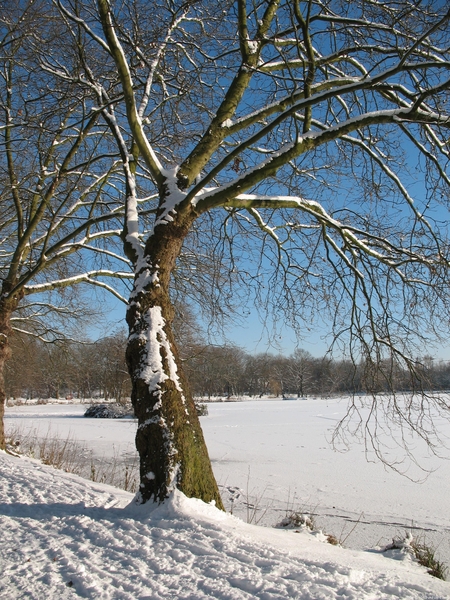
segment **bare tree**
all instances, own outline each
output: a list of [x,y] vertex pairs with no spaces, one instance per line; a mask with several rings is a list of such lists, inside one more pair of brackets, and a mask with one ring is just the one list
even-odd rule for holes
[[[224,396],[229,398],[243,393],[242,386],[246,384],[244,374],[247,355],[237,346],[204,346],[198,345],[185,362],[185,370],[191,390],[198,396],[206,396],[210,398],[216,396]],[[175,336],[180,349],[180,354],[184,356],[185,352],[182,339],[181,344],[175,329]]]
[[101,386],[105,399],[113,398],[118,402],[122,402],[125,397],[130,395],[130,382],[125,361],[125,355],[126,339],[123,330],[96,342],[95,353],[97,357],[97,367],[99,371]]
[[4,447],[3,419],[5,398],[3,369],[10,352],[11,329],[30,332],[42,339],[52,340],[60,336],[48,319],[66,321],[80,312],[81,304],[66,291],[67,286],[84,282],[94,284],[110,291],[123,298],[108,282],[112,276],[130,276],[128,261],[117,253],[110,240],[107,249],[102,242],[115,237],[120,242],[120,217],[123,212],[117,187],[116,171],[121,175],[122,167],[116,146],[108,148],[105,138],[107,129],[87,97],[75,92],[72,81],[54,77],[53,69],[57,66],[61,71],[71,71],[74,63],[60,36],[60,27],[51,3],[41,0],[23,0],[12,5],[0,3],[0,112],[1,116],[0,195],[0,447]]
[[312,378],[312,363],[313,357],[309,352],[299,348],[297,348],[289,359],[288,366],[288,379],[290,384],[295,391],[298,397],[306,396],[308,389],[308,384]]
[[[132,399],[139,422],[137,445],[141,462],[140,502],[163,501],[176,486],[188,495],[221,503],[172,332],[173,309],[170,292],[171,279],[178,274],[180,251],[195,239],[215,239],[217,252],[229,261],[229,278],[217,279],[215,288],[227,295],[240,288],[269,310],[272,305],[274,318],[286,319],[300,330],[328,317],[332,320],[334,340],[357,365],[360,361],[389,381],[391,366],[398,361],[414,371],[414,349],[448,331],[448,290],[449,95],[449,13],[443,2],[320,1],[276,0],[205,3],[161,1],[149,4],[138,0],[56,1],[74,39],[82,32],[108,75],[103,78],[87,52],[82,53],[83,81],[97,92],[99,105],[120,149],[127,185],[124,239],[126,254],[134,264],[135,278],[127,313],[129,332],[127,359],[133,385]],[[375,398],[369,415],[385,409],[393,420],[425,437],[429,429],[423,414],[446,408],[438,399],[385,404]],[[136,180],[140,167],[155,193],[152,227],[141,225]]]

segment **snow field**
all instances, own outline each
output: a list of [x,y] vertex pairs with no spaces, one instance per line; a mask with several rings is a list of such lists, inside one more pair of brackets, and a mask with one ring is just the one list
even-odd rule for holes
[[[65,598],[271,598],[419,598],[423,600],[450,598],[450,585],[430,578],[405,555],[401,564],[380,555],[336,548],[318,541],[324,537],[248,525],[197,502],[179,496],[168,505],[154,511],[126,508],[133,496],[112,488],[89,482],[25,460],[2,456],[0,515],[6,536],[0,544],[5,584],[0,582],[0,597]],[[355,442],[346,452],[334,452],[329,443],[331,429],[343,410],[343,401],[311,399],[293,402],[269,401],[209,404],[209,416],[201,418],[205,436],[225,505],[234,515],[270,526],[280,521],[289,509],[315,513],[318,526],[344,540],[346,548],[371,548],[389,543],[393,537],[411,531],[432,546],[445,564],[450,564],[450,461],[430,457],[423,448],[418,448],[421,461],[434,470],[423,483],[415,483],[382,467],[379,463],[367,463],[363,448]],[[83,419],[84,407],[79,405],[14,406],[7,409],[6,428],[18,426],[79,439],[100,461],[117,454],[130,461],[134,451],[135,423],[131,420]]]

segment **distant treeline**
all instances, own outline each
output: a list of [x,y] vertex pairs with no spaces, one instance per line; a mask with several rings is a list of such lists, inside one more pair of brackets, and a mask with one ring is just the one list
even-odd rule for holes
[[[370,391],[383,392],[389,390],[391,386],[398,391],[409,391],[415,386],[436,390],[450,390],[450,361],[434,361],[429,355],[417,360],[413,378],[407,370],[386,361],[379,370],[366,363],[354,364],[350,361],[314,357],[304,350],[298,350],[288,357],[270,354],[251,355],[235,346],[215,346],[191,343],[182,348],[185,370],[194,395],[208,398],[219,397],[226,398],[245,395],[255,396],[272,395],[276,397],[320,395]],[[13,355],[6,367],[6,391],[9,398],[37,398],[64,397],[85,398],[114,398],[120,401],[130,396],[130,387],[125,358],[126,334],[121,332],[92,343],[63,342],[50,344],[28,337],[17,336],[13,343]]]

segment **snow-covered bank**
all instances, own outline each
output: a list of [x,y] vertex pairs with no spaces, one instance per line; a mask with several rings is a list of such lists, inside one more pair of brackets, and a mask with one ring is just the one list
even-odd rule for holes
[[432,578],[408,559],[398,562],[381,555],[336,548],[320,541],[308,533],[297,533],[253,526],[195,500],[188,500],[180,494],[167,504],[154,510],[144,507],[128,506],[133,496],[107,486],[89,482],[28,459],[12,457],[0,452],[0,557],[1,565],[0,596],[9,599],[75,598],[148,600],[213,598],[232,600],[257,598],[266,600],[292,598],[307,600],[413,598],[419,600],[450,600],[450,584]]
[[[417,448],[417,458],[435,471],[422,483],[416,483],[386,469],[379,463],[367,463],[363,446],[355,442],[344,452],[334,452],[329,444],[330,434],[345,405],[345,399],[310,399],[290,402],[272,400],[209,404],[209,415],[201,419],[214,471],[220,486],[225,506],[244,521],[255,516],[260,523],[272,527],[283,518],[289,509],[316,513],[317,526],[344,541],[344,546],[355,549],[366,549],[389,544],[394,536],[402,536],[408,531],[437,550],[437,556],[450,568],[450,461],[431,457],[421,448]],[[7,430],[17,427],[39,431],[45,436],[48,431],[65,439],[68,435],[85,445],[98,461],[120,458],[130,462],[135,455],[134,438],[136,425],[132,420],[100,419],[85,419],[83,405],[8,406],[5,419]],[[449,437],[448,424],[442,423],[442,435]],[[420,477],[424,473],[414,472]]]

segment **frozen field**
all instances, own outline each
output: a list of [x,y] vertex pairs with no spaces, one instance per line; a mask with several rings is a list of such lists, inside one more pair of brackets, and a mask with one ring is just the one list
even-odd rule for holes
[[[393,536],[410,531],[437,549],[440,558],[450,566],[450,461],[428,457],[424,448],[418,448],[418,458],[429,468],[434,469],[422,483],[416,483],[384,468],[382,464],[367,462],[363,446],[355,443],[345,452],[336,452],[330,446],[330,435],[337,420],[343,413],[346,401],[309,399],[294,401],[280,401],[272,400],[231,403],[209,404],[209,415],[201,419],[213,466],[227,509],[243,519],[270,526],[278,522],[292,509],[315,513],[317,525],[343,541],[346,547],[361,549],[388,544]],[[71,436],[86,445],[98,460],[118,456],[128,461],[133,460],[135,423],[131,420],[100,420],[82,418],[86,406],[78,405],[11,406],[6,413],[6,429],[19,426],[24,430],[37,430],[43,435]],[[410,469],[411,477],[423,477],[423,473]]]

